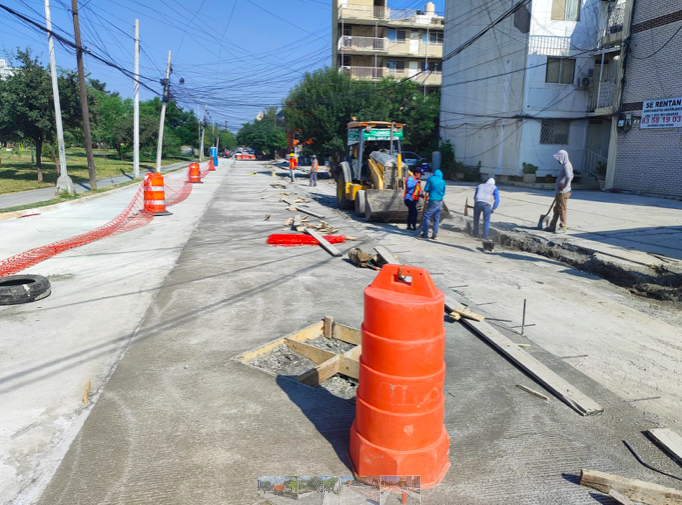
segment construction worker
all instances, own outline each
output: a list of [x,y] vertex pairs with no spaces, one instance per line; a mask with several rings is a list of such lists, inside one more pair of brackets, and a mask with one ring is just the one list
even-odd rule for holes
[[295,153],[292,151],[290,155],[289,163],[291,182],[294,183],[295,181],[295,175],[294,170],[296,169],[297,165],[297,161]]
[[[567,228],[567,202],[571,195],[571,183],[574,175],[572,165],[570,162],[568,154],[565,150],[560,150],[553,155],[561,166],[558,173],[555,185],[555,195],[554,214],[549,226],[544,230],[556,233],[565,233]],[[560,219],[560,226],[557,230],[556,224]]]
[[499,206],[499,193],[494,178],[489,178],[486,182],[477,186],[474,198],[474,207],[473,228],[472,235],[478,239],[480,214],[483,214],[484,221],[483,228],[483,240],[487,240],[489,234],[491,213]]
[[312,186],[317,186],[317,174],[319,167],[319,162],[316,156],[313,153],[312,158],[310,172],[310,180],[309,185]]
[[432,239],[436,241],[439,228],[440,217],[446,186],[441,169],[437,169],[427,181],[424,190],[426,194],[425,201],[425,208],[422,225],[422,232],[419,238],[428,238],[429,224],[431,218],[434,218],[434,225]]
[[416,226],[418,214],[417,207],[418,201],[421,196],[421,188],[420,181],[422,173],[421,168],[415,168],[413,175],[408,175],[405,181],[404,188],[404,200],[405,204],[408,208],[407,230],[416,230]]

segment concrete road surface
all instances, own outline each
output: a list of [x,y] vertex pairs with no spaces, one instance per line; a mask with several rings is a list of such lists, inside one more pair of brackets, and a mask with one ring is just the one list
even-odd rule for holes
[[360,488],[343,486],[339,496],[339,505],[379,505],[379,492],[371,493],[371,489]]
[[[142,228],[105,238],[85,246],[67,251],[28,269],[23,273],[47,275],[52,285],[52,296],[32,304],[0,307],[0,492],[0,503],[32,503],[53,473],[91,409],[92,403],[85,405],[82,400],[86,381],[91,380],[91,401],[95,400],[129,344],[168,274],[173,268],[189,237],[227,172],[230,163],[223,161],[220,168],[194,187],[188,199],[170,209],[174,215],[156,218]],[[0,259],[94,229],[112,219],[124,209],[138,189],[137,185],[116,190],[98,198],[61,204],[57,210],[45,210],[38,216],[0,221]],[[183,179],[185,173],[168,175],[172,179]]]
[[[380,505],[401,505],[402,501],[402,490],[398,488],[392,488],[389,490],[382,489],[380,500]],[[408,505],[414,505],[421,504],[421,494],[413,491],[406,491],[406,500]]]
[[[362,291],[377,273],[357,268],[315,246],[279,248],[266,245],[267,235],[282,232],[282,224],[293,214],[274,195],[283,190],[271,187],[272,181],[287,183],[256,162],[237,162],[215,194],[149,308],[146,316],[39,502],[45,505],[126,505],[137,502],[173,504],[241,504],[253,501],[256,475],[348,475],[349,428],[356,412],[354,402],[250,368],[234,360],[237,355],[303,328],[326,316],[358,328],[363,320]],[[449,434],[451,467],[438,488],[424,492],[424,504],[504,505],[593,504],[597,494],[575,483],[580,468],[591,468],[671,486],[677,482],[641,467],[621,442],[629,439],[644,459],[672,473],[676,465],[641,435],[642,426],[651,426],[651,416],[624,403],[622,386],[634,365],[622,359],[620,373],[595,375],[595,365],[608,360],[609,340],[627,338],[652,348],[657,359],[666,345],[649,337],[652,320],[629,294],[564,265],[511,250],[484,256],[473,240],[443,229],[438,242],[418,241],[395,225],[367,224],[331,207],[336,189],[325,182],[313,190],[309,209],[325,215],[323,219],[357,241],[339,245],[344,253],[356,245],[371,252],[373,245],[388,246],[407,263],[427,267],[437,286],[449,293],[453,288],[472,298],[490,318],[515,319],[498,327],[515,342],[531,344],[528,352],[605,408],[604,415],[583,417],[554,397],[459,323],[446,323],[445,426]],[[517,324],[524,296],[531,299],[533,330],[522,336],[507,327]],[[590,357],[582,362],[556,352],[578,346],[590,347]],[[307,197],[306,178],[299,178],[286,190]],[[522,383],[551,396],[546,402],[515,387]],[[612,392],[598,382],[609,379]],[[78,289],[78,279],[69,279],[72,289]],[[118,313],[108,312],[112,327]],[[88,256],[81,261],[85,270],[90,265]]]

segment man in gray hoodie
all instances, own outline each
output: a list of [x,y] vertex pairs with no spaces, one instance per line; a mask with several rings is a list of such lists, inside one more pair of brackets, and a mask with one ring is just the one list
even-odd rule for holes
[[[558,233],[565,233],[567,228],[567,202],[571,195],[571,182],[573,178],[573,169],[569,159],[568,154],[565,150],[561,150],[556,153],[553,156],[561,166],[558,173],[555,186],[555,197],[554,214],[549,226],[544,230]],[[557,230],[556,224],[560,219],[560,226]]]

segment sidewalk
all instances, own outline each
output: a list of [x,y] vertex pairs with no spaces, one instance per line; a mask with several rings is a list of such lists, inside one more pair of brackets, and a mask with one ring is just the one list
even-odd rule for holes
[[[8,208],[39,203],[49,200],[55,197],[55,187],[49,187],[40,189],[2,195],[0,195],[0,210]],[[97,185],[98,189],[116,185],[133,180],[133,175],[131,173],[118,176],[102,178],[97,180]],[[79,194],[83,193],[90,190],[90,186],[88,182],[74,183],[74,191]],[[179,162],[174,164],[162,167],[162,174],[189,164],[189,162]],[[144,176],[144,171],[141,171],[141,176]]]
[[[593,273],[624,286],[640,283],[671,285],[670,273],[676,278],[682,274],[682,201],[595,191],[574,191],[568,203],[568,230],[566,234],[556,234],[536,229],[539,217],[548,211],[553,199],[553,192],[505,186],[499,186],[500,205],[491,218],[491,239],[508,246],[554,258]],[[445,200],[453,216],[451,224],[464,230],[471,231],[473,209],[469,209],[469,218],[464,217],[465,200],[472,206],[475,184],[448,183]],[[611,268],[613,272],[604,271]]]

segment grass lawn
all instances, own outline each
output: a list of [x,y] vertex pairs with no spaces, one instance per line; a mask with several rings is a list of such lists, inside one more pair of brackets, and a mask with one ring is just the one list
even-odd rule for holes
[[[48,187],[54,187],[59,175],[50,156],[43,156],[42,161],[44,179],[42,183],[37,182],[37,171],[35,165],[31,163],[31,152],[14,150],[10,151],[0,150],[0,194],[12,193]],[[94,158],[97,178],[111,177],[128,173],[132,173],[133,167],[132,159],[119,160],[115,150],[94,150]],[[74,183],[89,181],[89,177],[85,152],[84,148],[68,148],[66,152],[67,171]],[[155,158],[150,161],[148,157],[141,153],[140,167],[141,171],[155,168]],[[171,157],[162,159],[163,166],[183,161],[191,161],[192,157]]]

